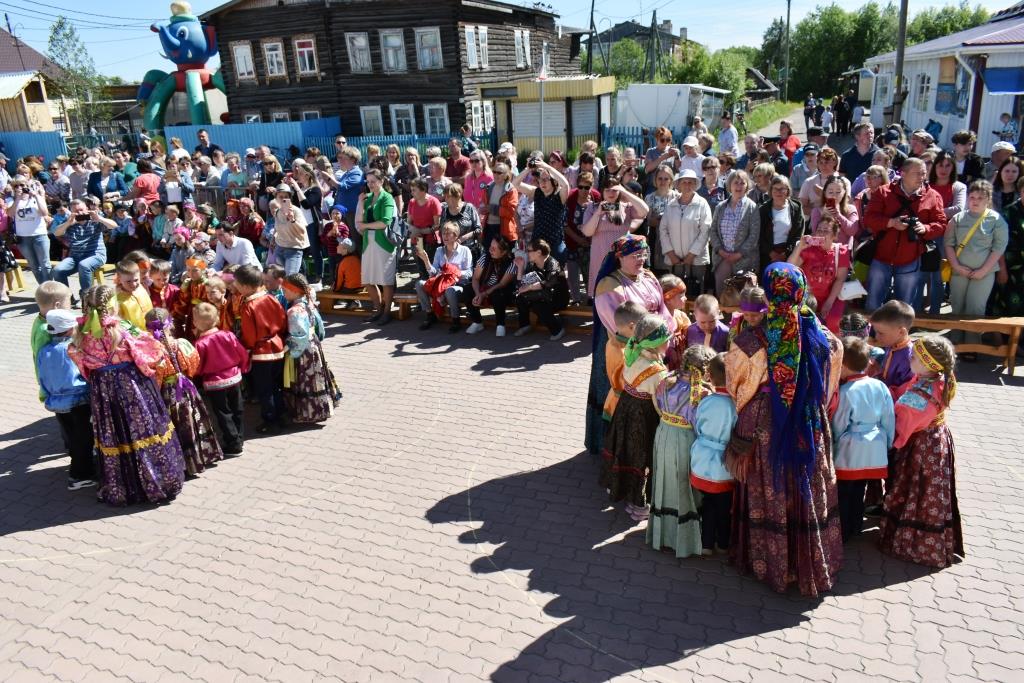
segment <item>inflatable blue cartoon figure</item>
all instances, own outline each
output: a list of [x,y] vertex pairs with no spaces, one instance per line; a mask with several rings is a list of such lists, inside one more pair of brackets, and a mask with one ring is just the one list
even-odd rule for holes
[[192,125],[210,124],[210,114],[204,91],[215,88],[224,91],[225,87],[220,71],[212,72],[206,68],[206,62],[218,52],[214,28],[204,24],[194,15],[188,2],[179,1],[170,3],[172,17],[167,21],[152,25],[151,30],[159,34],[163,49],[163,56],[177,65],[177,70],[170,74],[155,69],[147,72],[139,89],[137,100],[144,104],[143,117],[144,125],[148,130],[155,131],[163,129],[167,106],[175,92],[186,92]]

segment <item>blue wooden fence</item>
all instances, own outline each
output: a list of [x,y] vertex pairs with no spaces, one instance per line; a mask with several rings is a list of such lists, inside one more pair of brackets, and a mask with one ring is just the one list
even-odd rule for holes
[[[3,151],[12,161],[28,155],[41,156],[47,161],[61,155],[67,154],[67,148],[62,134],[57,131],[49,131],[45,132],[6,132],[0,133],[0,145]],[[8,169],[13,173],[14,163],[8,163]]]
[[246,148],[267,145],[272,149],[273,153],[283,159],[287,157],[289,147],[293,145],[303,150],[308,136],[332,140],[325,148],[329,156],[333,156],[333,135],[341,130],[340,118],[336,116],[321,119],[306,121],[267,123],[251,123],[198,126],[194,125],[165,127],[164,134],[166,138],[177,137],[181,139],[185,148],[191,151],[197,143],[197,132],[203,128],[209,131],[211,142],[218,145],[227,152],[243,153]]
[[[613,145],[623,148],[628,147],[634,148],[641,157],[649,147],[655,145],[654,134],[654,128],[629,127],[625,126],[619,127],[613,127],[602,123],[601,132],[602,145],[606,148]],[[688,135],[690,130],[690,126],[682,126],[672,129],[673,144],[679,146],[684,138]]]

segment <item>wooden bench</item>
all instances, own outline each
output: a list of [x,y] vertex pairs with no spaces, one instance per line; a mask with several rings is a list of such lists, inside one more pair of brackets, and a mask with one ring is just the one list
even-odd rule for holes
[[[318,307],[322,315],[334,314],[341,315],[368,316],[371,312],[370,308],[347,309],[338,309],[334,306],[339,302],[368,302],[372,300],[367,292],[349,293],[343,293],[324,290],[317,293]],[[396,292],[392,303],[398,307],[398,312],[395,317],[399,320],[405,320],[412,316],[412,306],[417,303],[416,295],[410,293]]]
[[[116,270],[115,264],[106,263],[93,271],[93,285],[100,285],[105,283],[105,274],[112,273]],[[27,260],[18,258],[17,263],[21,270],[28,270],[29,268]],[[61,262],[59,261],[50,261],[51,269]],[[24,289],[20,272],[17,278]]]
[[1004,367],[1010,376],[1014,375],[1017,351],[1024,322],[1024,317],[984,318],[965,318],[949,315],[915,318],[914,327],[937,331],[957,331],[979,333],[997,333],[1008,336],[1008,343],[1001,343],[997,345],[962,343],[955,346],[957,353],[979,353],[1001,358],[1004,362]]

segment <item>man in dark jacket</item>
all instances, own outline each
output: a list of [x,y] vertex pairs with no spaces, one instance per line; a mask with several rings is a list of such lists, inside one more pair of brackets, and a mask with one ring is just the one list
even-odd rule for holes
[[984,179],[984,166],[980,156],[973,150],[976,142],[976,137],[974,133],[968,130],[961,130],[952,135],[951,140],[954,150],[954,155],[957,173],[957,179],[969,187],[974,180]]
[[845,176],[852,183],[871,165],[874,153],[879,149],[874,143],[873,126],[869,123],[861,123],[853,127],[854,145],[840,156],[839,172]]
[[921,257],[928,241],[940,238],[945,234],[947,222],[941,197],[936,191],[928,187],[925,181],[927,174],[924,162],[911,157],[904,164],[902,177],[879,189],[869,204],[863,223],[871,232],[877,245],[868,276],[868,293],[867,310],[872,311],[888,300],[891,289],[895,299],[913,305],[921,271]]

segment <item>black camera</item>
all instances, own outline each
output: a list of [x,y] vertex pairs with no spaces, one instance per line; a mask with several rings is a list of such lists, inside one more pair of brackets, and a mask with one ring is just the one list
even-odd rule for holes
[[87,222],[90,218],[88,214],[76,214],[74,218],[75,222]]
[[907,227],[907,231],[908,241],[915,242],[919,239],[915,229],[919,223],[919,219],[914,216],[906,216],[900,218],[900,221],[904,223]]

